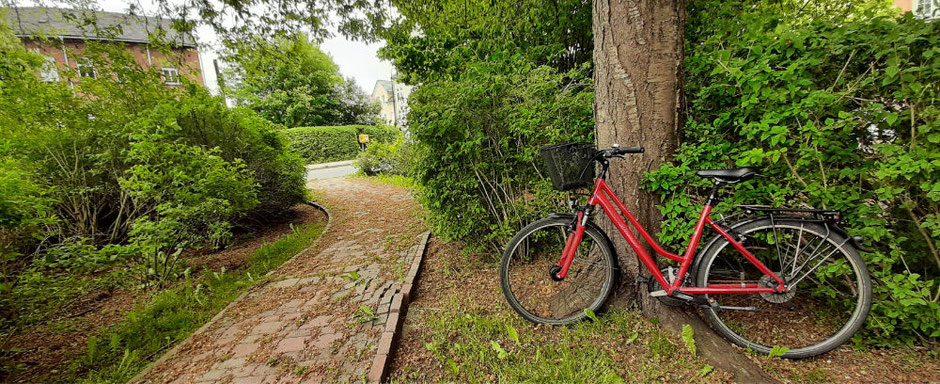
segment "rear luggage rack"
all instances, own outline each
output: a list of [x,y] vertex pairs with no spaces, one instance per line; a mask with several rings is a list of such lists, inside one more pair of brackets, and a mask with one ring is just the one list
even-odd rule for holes
[[759,205],[737,205],[735,208],[741,209],[745,215],[757,213],[767,214],[772,223],[777,219],[796,219],[807,222],[812,222],[823,223],[827,231],[826,238],[830,236],[832,231],[838,232],[846,238],[846,242],[850,243],[860,250],[866,252],[872,252],[871,249],[863,244],[864,239],[860,236],[849,236],[848,232],[839,226],[842,218],[841,212],[836,210],[784,208]]
[[766,213],[770,214],[772,219],[774,214],[792,214],[795,216],[801,216],[806,219],[814,218],[820,221],[834,223],[838,223],[841,219],[841,212],[836,210],[814,209],[806,209],[788,208],[774,207],[759,205],[738,205],[734,207],[744,210],[747,213]]

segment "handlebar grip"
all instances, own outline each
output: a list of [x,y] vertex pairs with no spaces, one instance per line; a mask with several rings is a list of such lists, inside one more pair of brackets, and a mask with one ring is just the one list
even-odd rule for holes
[[615,154],[627,154],[644,153],[645,150],[644,147],[637,146],[635,147],[628,147],[616,148],[614,151]]

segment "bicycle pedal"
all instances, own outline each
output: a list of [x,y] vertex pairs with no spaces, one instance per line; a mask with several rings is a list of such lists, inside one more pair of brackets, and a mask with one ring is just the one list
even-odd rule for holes
[[665,290],[656,290],[658,291],[653,291],[649,293],[649,296],[654,297],[660,297],[667,296],[667,294]]
[[637,276],[635,280],[635,283],[643,283],[645,284],[650,282],[650,278],[649,278],[642,276]]

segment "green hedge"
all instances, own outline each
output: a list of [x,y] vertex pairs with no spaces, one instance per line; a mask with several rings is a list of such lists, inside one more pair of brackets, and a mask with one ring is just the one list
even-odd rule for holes
[[361,133],[368,134],[371,142],[385,143],[394,141],[402,133],[397,127],[387,126],[350,125],[348,126],[333,126],[299,127],[286,130],[290,145],[290,149],[308,163],[319,163],[333,161],[351,160],[357,157],[359,150],[357,135]]

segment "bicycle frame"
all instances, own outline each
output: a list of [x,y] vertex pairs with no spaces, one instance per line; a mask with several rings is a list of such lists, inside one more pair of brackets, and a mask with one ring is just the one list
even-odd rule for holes
[[[595,179],[595,185],[587,209],[578,213],[576,228],[568,238],[558,265],[561,269],[557,274],[561,278],[565,277],[574,258],[576,250],[582,239],[590,212],[595,206],[600,205],[627,242],[636,253],[642,263],[670,296],[676,291],[692,295],[705,294],[733,294],[775,292],[784,292],[788,290],[781,278],[768,268],[752,254],[738,241],[709,217],[713,207],[713,197],[708,199],[696,223],[694,231],[684,255],[680,256],[669,252],[662,248],[642,226],[609,187],[604,176]],[[731,245],[764,274],[772,277],[778,284],[777,288],[761,287],[757,283],[723,284],[710,284],[705,287],[684,287],[682,282],[694,260],[695,254],[706,224],[727,240]],[[619,209],[644,240],[660,256],[679,262],[680,266],[675,279],[672,283],[668,282],[651,256],[630,230],[620,214],[615,208]]]

